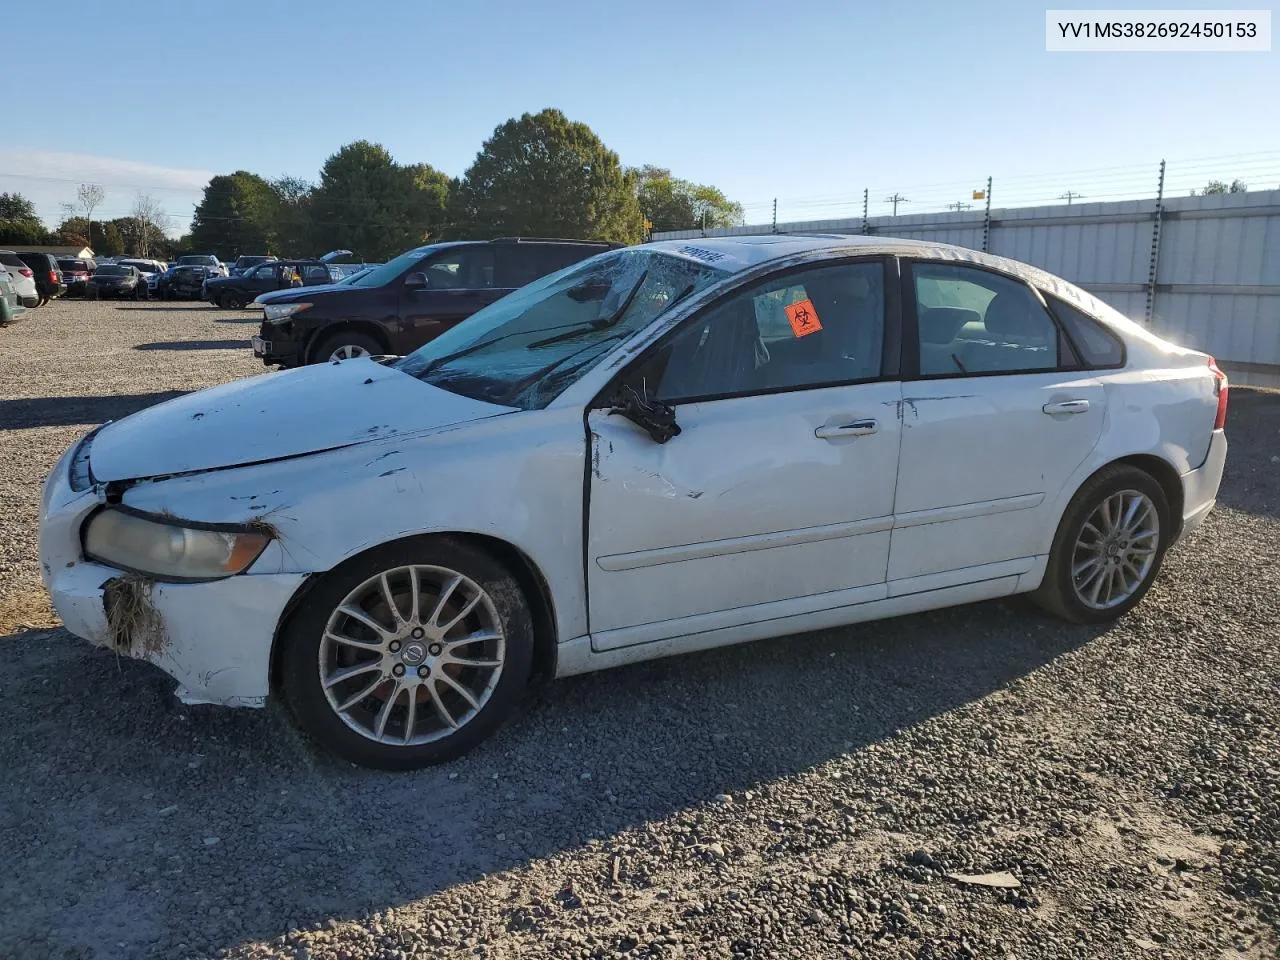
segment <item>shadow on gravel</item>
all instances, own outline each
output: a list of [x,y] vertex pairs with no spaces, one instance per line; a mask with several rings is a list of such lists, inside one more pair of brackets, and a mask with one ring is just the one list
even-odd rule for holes
[[250,345],[248,338],[235,340],[208,340],[156,342],[136,345],[134,349],[143,351],[156,350],[188,351],[199,350],[247,349]]
[[160,308],[166,310],[198,310],[211,311],[215,308],[203,301],[198,302],[180,301],[167,301],[155,299],[146,302],[149,306],[120,306],[115,309],[127,311],[134,310],[146,310]]
[[1280,475],[1280,391],[1231,386],[1229,395],[1226,431],[1229,445],[1224,475],[1218,498],[1218,503],[1243,512],[1270,517],[1280,516],[1280,502],[1274,493],[1280,487],[1273,480]]
[[247,316],[220,318],[215,320],[214,323],[227,324],[248,324],[259,325],[263,322],[260,314],[253,316]]
[[184,395],[190,391],[164,391],[152,393],[128,395],[55,397],[0,400],[0,422],[8,429],[21,429],[56,426],[93,425],[122,418],[152,405]]
[[9,855],[0,879],[0,953],[41,940],[54,952],[92,947],[96,958],[142,955],[177,931],[197,954],[283,934],[291,924],[357,917],[409,902],[443,888],[552,855],[703,802],[796,774],[986,695],[1093,639],[1098,631],[1051,621],[1016,602],[995,602],[659,661],[553,683],[531,697],[529,709],[470,755],[445,766],[405,775],[362,771],[322,755],[300,739],[280,707],[261,711],[181,706],[171,695],[174,683],[153,668],[91,648],[60,631],[39,639],[8,638],[0,725],[12,735],[0,741],[0,839]]

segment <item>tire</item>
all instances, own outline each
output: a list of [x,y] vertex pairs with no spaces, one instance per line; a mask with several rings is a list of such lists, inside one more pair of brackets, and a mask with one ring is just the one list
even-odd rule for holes
[[38,298],[36,306],[41,307],[45,305],[49,302],[49,298],[47,296],[43,296]]
[[[1056,532],[1042,585],[1030,596],[1040,607],[1072,623],[1101,624],[1120,618],[1140,602],[1158,574],[1170,540],[1173,518],[1164,490],[1152,476],[1135,467],[1119,463],[1102,469],[1087,481],[1070,501]],[[1140,534],[1126,535],[1123,520],[1114,532],[1114,539],[1093,534],[1108,532],[1108,516],[1127,517],[1131,508],[1135,510],[1133,526],[1144,520]],[[1143,497],[1151,509],[1133,503]],[[1115,586],[1114,599],[1108,596]]]
[[234,310],[243,310],[245,305],[243,298],[240,294],[234,293],[226,293],[220,299],[220,306],[225,309]]
[[[323,747],[349,762],[380,769],[409,770],[445,762],[466,753],[491,734],[512,714],[527,687],[532,667],[533,627],[528,605],[516,581],[505,568],[482,550],[448,537],[423,536],[383,545],[338,566],[317,584],[281,631],[280,673],[283,696],[300,727]],[[413,571],[420,584],[420,620],[413,620],[408,570]],[[339,610],[355,605],[382,630],[381,634]],[[381,576],[385,576],[400,617],[398,629],[382,589]],[[444,644],[435,643],[422,628],[436,629],[445,621]],[[447,662],[450,651],[477,664],[469,667]],[[453,626],[446,622],[474,600],[471,611]],[[335,633],[366,645],[358,648],[333,641]],[[458,637],[482,635],[489,639],[458,643]],[[334,674],[342,669],[351,675],[334,683]],[[437,618],[437,603],[442,595],[446,606]],[[457,687],[471,691],[469,701]],[[381,718],[383,739],[376,738]]]
[[313,362],[322,363],[335,359],[335,355],[346,352],[348,356],[336,356],[337,359],[347,359],[352,357],[365,355],[369,356],[382,354],[385,350],[379,342],[367,334],[356,332],[339,332],[323,338],[315,349],[313,355]]
[[132,298],[135,301],[145,300],[145,295],[144,291],[139,289],[135,287]]

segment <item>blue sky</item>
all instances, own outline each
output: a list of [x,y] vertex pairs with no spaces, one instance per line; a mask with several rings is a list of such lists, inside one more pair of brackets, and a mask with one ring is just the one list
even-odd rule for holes
[[[369,3],[310,1],[305,4],[218,2],[180,12],[166,4],[135,2],[112,7],[62,0],[56,33],[48,37],[50,10],[22,3],[4,14],[8,36],[45,36],[40,43],[6,45],[6,73],[57,114],[31,117],[0,135],[0,190],[21,190],[50,222],[83,178],[101,182],[108,193],[103,216],[125,215],[139,187],[149,190],[182,227],[210,173],[239,169],[314,178],[325,157],[353,138],[380,141],[401,161],[427,162],[450,174],[462,174],[493,127],[510,117],[552,105],[590,125],[626,164],[654,163],[689,179],[713,183],[747,206],[751,222],[768,221],[770,199],[778,196],[782,219],[860,213],[862,189],[872,190],[872,213],[888,212],[882,198],[896,190],[913,200],[904,213],[963,199],[990,174],[996,178],[995,202],[1050,200],[1069,188],[1096,200],[1149,191],[1159,158],[1168,158],[1174,190],[1236,175],[1255,186],[1280,187],[1280,126],[1265,117],[1280,86],[1279,54],[1047,54],[1043,5],[1025,2],[922,2],[655,0],[633,5],[573,0]],[[1162,8],[1207,6],[1165,1]]]

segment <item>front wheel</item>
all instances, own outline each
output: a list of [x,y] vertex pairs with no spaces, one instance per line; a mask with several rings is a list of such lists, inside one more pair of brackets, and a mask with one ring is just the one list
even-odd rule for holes
[[241,295],[233,293],[228,293],[221,296],[220,304],[223,308],[233,310],[239,310],[244,309],[244,299]]
[[520,588],[509,572],[489,555],[465,543],[444,537],[419,537],[379,547],[337,567],[321,581],[282,632],[282,685],[286,700],[303,729],[328,750],[356,764],[386,769],[414,769],[454,759],[485,739],[512,713],[530,677],[533,649],[532,618]]
[[1089,479],[1070,502],[1055,537],[1043,583],[1031,597],[1044,609],[1075,623],[1101,624],[1118,618],[1138,604],[1155,579],[1172,535],[1172,517],[1165,493],[1156,480],[1138,468],[1121,464],[1105,468]]
[[339,332],[323,339],[313,355],[318,362],[335,361],[380,354],[384,351],[382,347],[372,336],[355,332]]

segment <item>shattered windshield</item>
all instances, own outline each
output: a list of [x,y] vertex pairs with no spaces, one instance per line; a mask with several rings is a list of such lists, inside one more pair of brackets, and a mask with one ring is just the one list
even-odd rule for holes
[[479,400],[527,409],[544,407],[623,340],[644,328],[667,308],[728,276],[724,270],[691,260],[635,247],[601,254],[543,278],[504,297],[398,362],[398,369],[441,388]]

